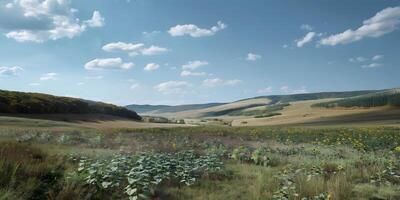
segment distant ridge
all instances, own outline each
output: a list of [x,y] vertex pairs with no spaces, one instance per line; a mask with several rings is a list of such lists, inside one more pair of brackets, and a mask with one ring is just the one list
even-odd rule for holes
[[169,112],[169,113],[180,112],[190,110],[201,109],[227,104],[225,103],[207,103],[203,104],[190,104],[173,106],[163,105],[136,105],[138,104],[127,105],[126,108],[133,110],[139,113],[154,112],[158,113],[162,113]]
[[333,92],[328,92],[308,93],[298,94],[278,95],[260,96],[249,98],[227,103],[217,103],[193,104],[172,106],[164,105],[128,105],[127,108],[134,110],[144,115],[171,117],[187,117],[191,118],[202,117],[215,117],[225,115],[237,115],[241,113],[258,113],[258,111],[247,112],[248,109],[257,108],[263,110],[265,106],[271,106],[279,103],[284,104],[291,102],[299,101],[323,99],[334,98],[347,98],[379,92],[385,90],[366,90],[364,91],[355,91]]
[[123,107],[118,106],[101,102],[98,102],[75,98],[65,97],[61,97],[39,93],[31,93],[1,90],[0,91],[0,113],[13,114],[104,114],[133,119],[140,120],[141,118],[135,111],[129,110]]
[[328,108],[339,107],[368,107],[389,106],[393,106],[400,107],[400,88],[393,88],[395,89],[390,89],[376,92],[347,98],[339,100],[321,103],[315,104],[312,106],[317,107],[324,107]]

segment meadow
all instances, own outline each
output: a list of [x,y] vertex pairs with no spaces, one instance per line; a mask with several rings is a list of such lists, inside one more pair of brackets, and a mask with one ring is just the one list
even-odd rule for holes
[[345,128],[287,127],[282,126],[270,127],[242,127],[202,126],[192,127],[101,130],[66,126],[62,128],[54,124],[32,124],[28,127],[3,126],[0,130],[0,199],[273,199],[277,200],[290,199],[302,200],[311,199],[337,200],[348,199],[400,199],[400,128],[392,127]]

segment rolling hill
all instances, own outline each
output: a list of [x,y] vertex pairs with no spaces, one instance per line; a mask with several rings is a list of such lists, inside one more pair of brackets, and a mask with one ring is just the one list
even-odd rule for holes
[[323,107],[327,108],[342,107],[348,108],[353,107],[362,107],[366,108],[370,107],[389,106],[393,106],[400,107],[400,89],[398,88],[396,89],[391,89],[377,92],[358,96],[343,99],[332,101],[315,104],[312,106],[317,107]]
[[[172,118],[201,118],[208,117],[231,116],[248,116],[270,114],[272,110],[276,111],[284,108],[280,105],[286,105],[287,103],[301,101],[334,98],[345,98],[369,94],[382,91],[380,90],[368,90],[364,91],[357,91],[335,92],[329,92],[311,93],[299,94],[279,95],[261,96],[239,100],[234,102],[226,103],[199,104],[193,105],[167,106],[155,106],[143,105],[143,107],[150,108],[140,113],[144,115],[155,116],[160,116]],[[128,108],[140,108],[139,105],[129,105]],[[282,104],[277,106],[277,104]],[[276,107],[280,108],[276,109]]]
[[76,98],[62,97],[39,93],[30,93],[11,91],[0,90],[0,113],[7,114],[103,114],[127,118],[136,120],[140,120],[141,118],[135,111],[129,110],[126,108],[110,104],[99,102],[85,100]]
[[216,106],[223,105],[226,103],[207,103],[205,104],[196,104],[178,105],[174,106],[164,105],[139,105],[135,104],[127,105],[126,108],[133,110],[139,113],[150,113],[148,112],[157,113],[173,113],[185,111],[190,110],[201,109]]

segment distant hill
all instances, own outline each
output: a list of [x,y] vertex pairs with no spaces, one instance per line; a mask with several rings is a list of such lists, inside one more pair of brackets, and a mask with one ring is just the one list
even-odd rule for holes
[[287,103],[296,101],[313,100],[319,99],[336,98],[345,98],[357,96],[367,94],[373,93],[381,91],[382,90],[367,90],[363,91],[354,91],[334,92],[328,92],[308,93],[299,94],[279,95],[274,95],[255,97],[251,99],[260,98],[267,98],[272,100],[271,104],[278,103],[276,102]]
[[174,106],[162,105],[147,105],[149,104],[143,105],[132,104],[130,105],[125,106],[127,109],[132,110],[138,113],[143,113],[152,111],[157,110],[159,110],[165,108],[173,107]]
[[136,112],[128,109],[110,104],[99,102],[85,100],[76,98],[62,97],[39,93],[30,93],[10,91],[0,90],[0,113],[15,114],[104,114],[140,120],[141,118]]
[[127,105],[126,108],[133,110],[139,113],[146,113],[150,112],[159,113],[172,113],[185,111],[189,110],[202,109],[215,106],[223,105],[226,103],[208,103],[204,104],[195,104],[179,105],[175,106],[161,105],[138,105],[134,104],[130,105]]
[[[157,106],[151,107],[151,105],[145,105],[150,108],[145,111],[139,112],[145,115],[170,117],[185,118],[213,117],[224,116],[251,116],[264,114],[283,109],[282,105],[286,105],[291,102],[310,100],[326,99],[331,98],[345,98],[363,95],[382,91],[380,90],[368,90],[364,91],[356,91],[334,92],[307,93],[303,94],[276,95],[262,96],[244,99],[228,103],[200,104],[191,105],[169,106],[162,106],[164,107]],[[131,105],[130,107],[134,109],[136,107]]]
[[324,107],[328,108],[339,107],[367,107],[390,106],[396,106],[396,107],[400,106],[400,89],[398,88],[396,89],[392,89],[371,93],[357,96],[333,101],[314,104],[313,107]]

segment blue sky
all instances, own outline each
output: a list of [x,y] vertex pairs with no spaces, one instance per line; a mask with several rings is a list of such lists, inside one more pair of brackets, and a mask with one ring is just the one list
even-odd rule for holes
[[254,96],[311,92],[392,88],[400,86],[400,56],[400,2],[391,0],[313,1],[280,0],[272,1],[261,0],[243,1],[239,0],[225,1],[208,0],[198,1],[176,0],[97,0],[89,1],[67,0],[0,0],[0,89],[39,92],[97,100],[123,105],[132,103],[143,104],[178,104],[231,101]]

